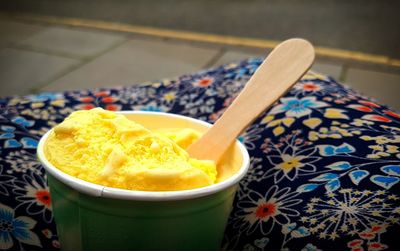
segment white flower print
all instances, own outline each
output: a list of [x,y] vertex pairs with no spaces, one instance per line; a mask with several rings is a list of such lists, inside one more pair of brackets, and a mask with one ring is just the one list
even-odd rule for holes
[[315,172],[316,166],[313,164],[322,158],[313,155],[319,150],[314,146],[310,145],[308,141],[305,141],[297,136],[301,133],[299,131],[295,131],[290,134],[280,138],[280,142],[277,144],[272,143],[269,139],[266,139],[262,147],[267,154],[267,158],[271,166],[269,168],[264,174],[263,178],[274,177],[274,182],[277,183],[284,179],[292,181],[301,175],[306,175]]
[[248,150],[254,150],[256,147],[257,146],[253,143],[256,141],[261,138],[261,133],[264,129],[259,127],[257,124],[254,124],[243,133],[239,136],[239,140],[242,141]]
[[37,159],[36,155],[25,150],[21,150],[19,151],[11,152],[6,156],[5,161],[10,164],[11,169],[7,170],[7,173],[19,172],[20,173],[26,173],[28,170],[40,175],[43,173],[43,168],[40,163]]
[[31,175],[25,174],[22,176],[22,180],[15,181],[15,186],[14,193],[17,195],[15,199],[22,203],[17,206],[18,209],[20,206],[26,207],[26,212],[32,215],[41,214],[44,221],[50,223],[52,219],[52,214],[51,199],[48,187],[46,185],[45,179],[35,173],[31,173]]
[[342,234],[353,236],[354,235],[360,235],[374,226],[387,227],[391,225],[399,223],[400,211],[396,213],[396,205],[391,202],[400,199],[394,195],[390,195],[384,190],[371,191],[367,190],[362,191],[351,189],[340,189],[339,192],[329,193],[323,198],[311,198],[306,207],[305,213],[309,215],[301,217],[302,222],[309,225],[309,230],[311,234],[315,234],[322,239],[329,239],[333,240],[337,238]]
[[250,160],[250,166],[248,171],[244,177],[240,182],[240,186],[237,193],[238,198],[240,199],[246,196],[247,192],[249,192],[249,190],[248,186],[251,182],[256,181],[256,182],[261,180],[263,176],[264,173],[262,163],[262,159],[260,158],[251,157]]
[[9,190],[10,190],[14,187],[13,182],[13,180],[16,178],[13,176],[4,174],[3,171],[3,167],[4,166],[0,165],[0,195],[3,195],[8,196],[9,194]]
[[239,228],[240,233],[246,232],[248,234],[252,234],[255,230],[260,229],[261,233],[265,235],[269,234],[277,223],[280,225],[286,224],[290,221],[290,217],[294,217],[299,216],[299,212],[291,208],[293,206],[302,202],[302,200],[294,198],[298,195],[296,192],[291,192],[289,187],[279,190],[278,186],[274,185],[263,195],[255,191],[249,192],[247,197],[238,202],[238,210],[235,214],[235,219],[234,228]]

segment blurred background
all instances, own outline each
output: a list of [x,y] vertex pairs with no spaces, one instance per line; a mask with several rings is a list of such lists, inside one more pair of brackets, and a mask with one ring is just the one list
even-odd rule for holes
[[264,57],[278,42],[291,37],[301,37],[310,40],[317,48],[317,59],[312,70],[329,75],[361,92],[400,110],[400,32],[399,1],[355,0],[162,0],[84,0],[14,0],[0,2],[0,96],[23,95],[47,91],[58,91],[129,85],[165,78],[169,78],[223,64],[236,62],[253,57]]

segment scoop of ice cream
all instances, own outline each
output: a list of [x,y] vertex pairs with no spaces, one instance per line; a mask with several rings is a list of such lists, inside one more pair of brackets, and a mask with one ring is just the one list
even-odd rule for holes
[[191,189],[206,186],[215,183],[217,174],[216,165],[213,161],[192,159],[184,149],[200,136],[200,133],[192,129],[161,129],[153,132],[121,115],[98,108],[86,111],[76,111],[69,116],[60,124],[54,127],[45,143],[44,149],[46,158],[56,167],[65,173],[90,182],[106,186],[131,190],[154,191],[169,191]]

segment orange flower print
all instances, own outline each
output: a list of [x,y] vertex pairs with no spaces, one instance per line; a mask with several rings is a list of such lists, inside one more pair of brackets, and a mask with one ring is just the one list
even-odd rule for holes
[[197,86],[198,87],[202,87],[204,88],[209,86],[213,84],[214,80],[214,78],[210,77],[205,77],[203,78],[198,80],[193,83],[193,85]]

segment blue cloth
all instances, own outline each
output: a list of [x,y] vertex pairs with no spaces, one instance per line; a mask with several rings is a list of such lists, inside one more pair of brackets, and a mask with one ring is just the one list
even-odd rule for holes
[[[272,107],[258,118],[240,137],[249,151],[251,158],[251,166],[249,172],[242,182],[236,196],[221,250],[300,250],[304,251],[327,250],[395,250],[399,246],[396,238],[400,232],[400,115],[394,111],[369,99],[339,84],[329,77],[310,72]],[[61,121],[74,110],[91,108],[99,106],[111,110],[139,110],[171,112],[214,122],[240,91],[261,62],[261,59],[253,59],[163,81],[152,83],[142,86],[57,93],[46,93],[21,97],[7,97],[0,100],[0,249],[11,250],[58,250],[60,245],[57,238],[45,172],[36,158],[36,146],[39,138],[50,128]]]

